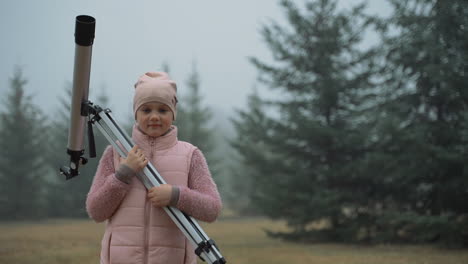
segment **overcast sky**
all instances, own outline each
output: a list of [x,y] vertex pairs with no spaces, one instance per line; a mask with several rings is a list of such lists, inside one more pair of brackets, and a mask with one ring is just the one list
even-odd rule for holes
[[[179,94],[186,92],[186,82],[194,60],[201,77],[201,90],[206,105],[226,113],[245,105],[246,98],[256,83],[257,70],[248,62],[248,57],[253,56],[269,61],[270,53],[258,32],[261,26],[272,19],[284,24],[284,17],[277,0],[246,0],[224,1],[220,0],[176,1],[153,0],[149,1],[96,0],[63,1],[55,0],[3,0],[0,4],[0,31],[1,35],[0,64],[0,96],[4,97],[16,66],[20,66],[28,81],[26,93],[34,96],[34,100],[49,115],[59,108],[58,98],[63,97],[66,84],[72,80],[75,47],[74,40],[75,16],[84,14],[96,17],[96,35],[93,47],[90,93],[90,100],[95,101],[103,87],[110,98],[110,103],[107,107],[111,108],[118,120],[124,120],[129,115],[133,93],[133,85],[139,76],[148,71],[160,70],[164,62],[169,64],[172,78],[178,83]],[[383,0],[371,0],[368,12],[385,14],[390,6]],[[345,7],[361,1],[353,0],[341,0],[341,6]],[[294,1],[300,5],[303,1]]]

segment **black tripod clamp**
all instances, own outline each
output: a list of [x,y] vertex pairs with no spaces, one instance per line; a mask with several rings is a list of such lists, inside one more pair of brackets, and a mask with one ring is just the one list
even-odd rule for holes
[[59,170],[61,175],[65,175],[66,179],[67,180],[68,180],[78,175],[79,175],[79,173],[78,169],[80,164],[83,165],[87,163],[88,161],[87,159],[83,157],[84,151],[84,150],[79,151],[75,151],[68,149],[67,150],[67,154],[70,155],[70,165],[68,166],[61,166]]
[[[202,252],[206,252],[209,253],[212,248],[213,247],[214,247],[218,248],[215,243],[214,240],[210,239],[208,240],[206,242],[206,240],[199,243],[197,248],[195,249],[195,253],[201,260],[205,261],[201,256]],[[221,258],[216,260],[213,264],[225,264],[226,262],[226,261],[223,256]]]

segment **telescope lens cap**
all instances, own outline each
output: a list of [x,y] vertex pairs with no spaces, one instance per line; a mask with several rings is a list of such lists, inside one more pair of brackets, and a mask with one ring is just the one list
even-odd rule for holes
[[80,15],[76,17],[75,30],[75,42],[77,45],[84,46],[91,46],[93,43],[95,31],[95,24],[96,20],[91,16],[84,15]]

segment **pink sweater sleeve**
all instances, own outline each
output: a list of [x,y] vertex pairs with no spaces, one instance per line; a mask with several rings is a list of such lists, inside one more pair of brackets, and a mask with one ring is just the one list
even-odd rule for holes
[[121,181],[115,177],[115,170],[113,164],[113,151],[111,146],[108,146],[105,150],[101,158],[89,192],[87,196],[86,204],[86,208],[89,216],[97,222],[101,222],[111,217],[114,213],[130,188],[130,185]]
[[188,181],[188,187],[183,187],[179,186],[180,192],[178,202],[176,208],[199,220],[207,222],[214,222],[220,213],[222,208],[222,202],[215,183],[212,178],[206,161],[201,151],[196,149],[192,156]]

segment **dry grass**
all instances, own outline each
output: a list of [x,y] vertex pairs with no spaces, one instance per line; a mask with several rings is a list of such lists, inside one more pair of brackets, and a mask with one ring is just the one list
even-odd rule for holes
[[[265,219],[243,219],[229,220],[225,219],[209,225],[203,224],[206,233],[216,241],[225,257],[229,263],[239,264],[243,263],[256,264],[266,263],[271,264],[281,263],[308,264],[318,263],[323,264],[374,264],[468,264],[468,250],[444,250],[426,246],[376,246],[370,247],[334,244],[324,244],[304,245],[284,242],[268,238],[261,229],[265,228],[283,231],[286,227],[283,223],[270,221]],[[0,224],[0,263],[27,264],[25,263],[46,264],[71,263],[69,264],[99,263],[100,240],[103,233],[104,226],[88,220],[49,220],[44,222],[13,224],[15,223]]]

